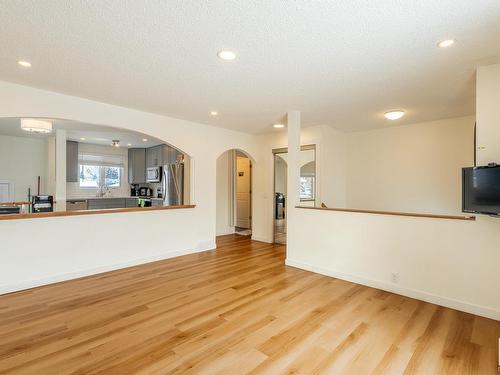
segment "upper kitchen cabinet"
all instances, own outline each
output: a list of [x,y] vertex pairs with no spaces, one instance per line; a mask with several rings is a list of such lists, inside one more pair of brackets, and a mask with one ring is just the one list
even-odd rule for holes
[[66,141],[66,182],[78,182],[79,180],[78,154],[78,142],[70,141]]
[[147,168],[151,168],[158,167],[163,165],[163,145],[158,145],[160,146],[151,147],[146,149],[146,166]]
[[142,183],[146,182],[146,149],[142,148],[132,148],[128,150],[128,176],[130,184],[135,184]]
[[171,146],[167,145],[163,145],[162,152],[163,160],[163,164],[170,164],[174,163],[179,160],[183,160],[184,156],[182,152]]

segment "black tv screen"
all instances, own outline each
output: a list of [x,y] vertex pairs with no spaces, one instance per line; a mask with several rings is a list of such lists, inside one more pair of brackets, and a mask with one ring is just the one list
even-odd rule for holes
[[496,215],[500,215],[500,166],[492,167],[477,167],[463,168],[462,173],[462,179],[463,193],[462,206],[464,212]]

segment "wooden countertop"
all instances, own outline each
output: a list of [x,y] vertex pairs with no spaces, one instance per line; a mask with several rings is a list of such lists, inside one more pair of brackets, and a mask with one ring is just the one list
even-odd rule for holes
[[317,210],[328,211],[349,212],[356,213],[363,213],[385,215],[404,216],[413,217],[444,219],[459,220],[473,221],[477,220],[475,216],[467,216],[447,215],[425,214],[417,213],[395,212],[387,211],[367,210],[357,209],[339,208],[317,207],[300,206],[296,206],[296,208]]
[[175,206],[167,206],[145,207],[120,208],[114,209],[79,210],[73,211],[67,211],[45,212],[40,213],[18,214],[6,214],[0,215],[0,220],[10,220],[25,219],[44,218],[53,217],[74,216],[93,215],[102,214],[109,214],[120,213],[154,211],[170,210],[191,208],[195,208],[195,205],[179,205]]

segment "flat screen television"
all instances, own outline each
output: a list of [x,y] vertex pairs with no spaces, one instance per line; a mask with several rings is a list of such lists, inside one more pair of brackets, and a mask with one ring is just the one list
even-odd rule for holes
[[484,214],[493,215],[500,215],[500,166],[486,166],[482,167],[475,167],[463,168],[462,173],[462,208],[463,212]]

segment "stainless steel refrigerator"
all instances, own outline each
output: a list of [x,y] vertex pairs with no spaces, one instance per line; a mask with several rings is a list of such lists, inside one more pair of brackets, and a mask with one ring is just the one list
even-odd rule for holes
[[177,162],[178,163],[167,164],[163,166],[162,190],[164,195],[163,205],[180,205],[184,204],[184,164]]

